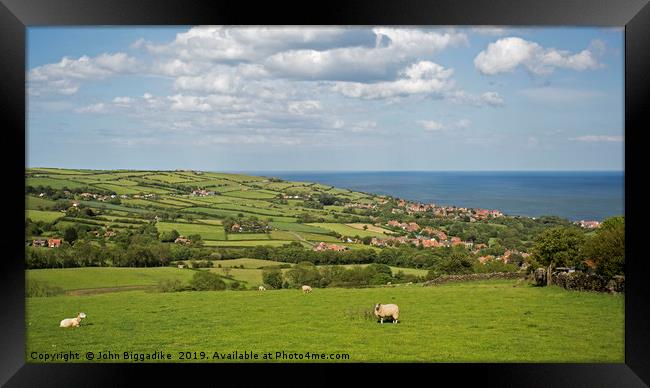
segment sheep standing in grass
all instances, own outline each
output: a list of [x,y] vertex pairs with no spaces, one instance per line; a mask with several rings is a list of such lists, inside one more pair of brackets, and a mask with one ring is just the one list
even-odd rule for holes
[[393,304],[383,304],[377,303],[374,310],[376,317],[380,318],[382,325],[384,318],[391,317],[393,321],[393,323],[397,323],[399,315],[399,309],[397,305]]
[[60,327],[79,327],[80,325],[81,320],[86,317],[86,313],[80,312],[76,318],[72,318],[64,319],[60,322]]
[[263,286],[259,286],[259,291],[264,291],[267,289]]
[[302,287],[302,291],[305,293],[309,293],[313,290],[312,289],[311,287],[307,285],[303,285]]

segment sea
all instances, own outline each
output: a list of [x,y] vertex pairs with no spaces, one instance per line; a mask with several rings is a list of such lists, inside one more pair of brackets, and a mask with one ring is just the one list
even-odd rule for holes
[[606,218],[624,214],[624,171],[408,171],[360,172],[248,171],[247,174],[281,178],[286,180],[315,182],[367,193],[388,195],[418,202],[461,207],[496,209],[508,215],[535,217],[546,215],[563,217],[572,221],[583,220],[594,220],[601,221]]

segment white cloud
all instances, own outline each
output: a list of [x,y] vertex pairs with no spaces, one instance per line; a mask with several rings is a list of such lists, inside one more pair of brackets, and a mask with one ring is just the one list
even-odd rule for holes
[[98,104],[93,104],[88,106],[77,109],[75,110],[79,113],[102,113],[106,112],[106,107],[104,103],[96,103]]
[[119,53],[111,54],[105,53],[95,57],[82,56],[77,59],[67,57],[63,57],[60,62],[43,65],[32,69],[27,74],[27,79],[31,87],[44,92],[53,92],[63,94],[73,94],[77,92],[79,87],[79,82],[83,80],[102,79],[117,74],[131,73],[139,70],[139,63],[133,58],[124,53]]
[[571,138],[568,140],[576,141],[592,143],[597,142],[620,142],[624,141],[624,136],[598,135],[585,135],[579,137]]
[[185,75],[190,75],[198,73],[205,68],[194,62],[181,60],[181,59],[176,58],[171,60],[157,62],[152,65],[151,71],[154,73],[173,77]]
[[476,106],[491,106],[496,107],[504,105],[504,100],[502,96],[497,92],[485,92],[479,95],[475,95],[461,90],[457,90],[447,94],[446,98],[450,100],[451,102],[459,104],[464,104]]
[[306,115],[320,112],[322,108],[320,102],[316,100],[306,100],[304,101],[299,101],[289,102],[288,109],[289,113],[296,115]]
[[195,96],[186,96],[178,94],[177,95],[166,97],[172,102],[171,109],[176,111],[199,112],[204,112],[211,111],[212,109],[211,105],[206,102],[204,98],[199,97]]
[[377,122],[370,120],[364,120],[352,125],[349,129],[350,131],[356,133],[365,132],[369,132],[375,130],[377,126]]
[[118,106],[127,107],[134,102],[134,99],[133,99],[129,97],[116,97],[113,99],[113,103]]
[[431,132],[437,132],[455,130],[460,130],[469,128],[471,124],[471,121],[467,119],[459,119],[459,120],[445,124],[436,121],[430,120],[420,120],[415,122],[426,131]]
[[376,99],[389,98],[399,96],[406,96],[414,94],[439,94],[453,87],[453,82],[450,78],[453,73],[453,69],[448,69],[435,63],[427,61],[421,61],[407,67],[400,72],[401,77],[394,81],[380,82],[367,84],[356,82],[335,82],[332,89],[346,96],[350,97],[368,99]]
[[551,73],[556,68],[572,69],[577,71],[598,69],[603,66],[596,58],[602,52],[603,44],[600,40],[591,43],[590,47],[578,53],[573,54],[567,51],[543,47],[537,43],[516,37],[506,37],[491,43],[475,57],[474,62],[476,68],[483,74],[490,75],[514,71],[519,66],[523,66],[530,72],[537,75],[543,75]]
[[189,61],[208,61],[212,62],[235,61],[255,61],[270,54],[297,44],[325,42],[330,42],[345,32],[344,28],[330,27],[301,27],[297,26],[279,27],[234,27],[212,26],[201,26],[192,28],[186,32],[177,34],[173,42],[161,45],[148,44],[147,48],[152,54],[170,55]]
[[418,29],[392,28],[373,28],[376,40],[375,47],[360,46],[335,48],[322,51],[311,49],[290,50],[276,53],[267,58],[264,63],[269,70],[290,78],[302,78],[324,80],[348,80],[354,78],[387,78],[391,73],[391,68],[422,56],[432,54],[448,47],[457,46],[468,42],[464,33],[423,31]]
[[423,128],[428,131],[439,131],[444,129],[444,125],[441,123],[435,121],[429,120],[421,120],[416,122]]

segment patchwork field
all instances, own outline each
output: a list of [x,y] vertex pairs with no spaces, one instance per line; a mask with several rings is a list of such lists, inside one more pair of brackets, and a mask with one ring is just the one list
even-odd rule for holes
[[66,291],[73,290],[107,288],[131,286],[151,286],[156,285],[159,280],[176,279],[183,281],[189,281],[193,274],[192,271],[184,270],[170,267],[140,268],[94,267],[86,268],[44,269],[26,271],[26,282],[35,281],[44,282],[52,286],[59,287]]
[[[510,281],[491,281],[442,285],[437,287],[412,287],[348,289],[317,289],[306,295],[298,290],[232,291],[160,293],[140,291],[120,292],[92,295],[28,298],[26,304],[27,354],[63,349],[84,354],[89,351],[109,350],[115,353],[164,351],[174,354],[174,362],[179,362],[177,352],[192,350],[210,356],[193,362],[220,362],[211,358],[215,351],[226,353],[246,350],[261,354],[266,352],[348,354],[350,359],[337,362],[601,362],[624,363],[624,296],[581,292],[569,292],[555,287],[539,288]],[[399,304],[400,318],[398,324],[381,324],[366,316],[377,302]],[[79,329],[58,328],[59,321],[80,311],[88,314]],[[191,330],[183,325],[191,321]],[[338,360],[318,360],[323,363]],[[26,362],[35,362],[27,356]]]
[[367,237],[365,236],[376,237],[383,237],[387,236],[383,233],[369,230],[358,229],[344,224],[328,223],[312,223],[308,225],[336,232],[344,236],[355,237],[353,236]]
[[51,222],[57,219],[65,216],[65,213],[52,211],[28,210],[25,213],[25,218],[29,218],[33,221],[38,221]]
[[175,229],[177,231],[183,236],[187,236],[195,234],[199,234],[205,240],[225,240],[225,232],[222,226],[218,225],[189,224],[183,223],[179,223],[157,222],[156,227],[161,233],[170,231]]

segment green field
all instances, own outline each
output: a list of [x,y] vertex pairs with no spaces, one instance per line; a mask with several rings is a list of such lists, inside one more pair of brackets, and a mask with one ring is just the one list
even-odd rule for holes
[[31,196],[26,196],[26,209],[35,210],[39,210],[37,209],[41,208],[45,209],[50,207],[55,204],[55,201],[50,200],[42,198]]
[[51,211],[29,210],[25,210],[25,218],[29,218],[33,221],[43,221],[49,223],[57,219],[65,216],[65,213],[60,212],[56,211]]
[[213,263],[215,267],[219,265],[223,267],[239,267],[240,265],[244,265],[244,268],[253,269],[257,269],[270,266],[276,266],[284,263],[280,263],[275,261],[258,259],[244,258],[239,259],[221,260],[214,260]]
[[253,240],[269,240],[270,236],[269,234],[263,233],[228,233],[228,240],[230,241]]
[[261,245],[270,246],[280,246],[291,243],[291,241],[273,240],[243,240],[241,241],[204,241],[204,245],[207,247],[248,247]]
[[288,231],[301,232],[328,234],[330,231],[325,229],[313,226],[306,224],[279,222],[274,221],[269,223],[271,226],[280,230]]
[[336,232],[344,236],[355,237],[353,236],[367,237],[365,236],[376,237],[386,237],[386,235],[382,233],[376,232],[370,230],[366,230],[354,228],[344,224],[330,223],[313,223],[308,225],[313,226],[325,229]]
[[52,178],[40,177],[35,178],[27,178],[26,182],[27,184],[35,187],[38,186],[47,186],[51,187],[55,189],[62,189],[66,187],[70,189],[77,188],[86,187],[89,185],[87,184],[64,179]]
[[[298,290],[232,291],[161,293],[140,291],[120,292],[93,295],[28,298],[26,302],[27,356],[32,352],[74,351],[84,354],[88,351],[110,350],[117,353],[165,351],[173,353],[177,362],[177,352],[188,350],[207,353],[251,350],[257,353],[283,351],[287,353],[348,353],[350,362],[412,361],[419,362],[597,362],[624,363],[624,296],[583,292],[569,292],[556,287],[539,288],[510,281],[492,281],[448,284],[435,287],[413,287],[346,289],[317,289],[306,295]],[[365,319],[364,314],[378,302],[399,304],[400,320],[398,324],[379,324],[373,319]],[[88,314],[80,328],[66,329],[57,326],[61,319],[74,316],[79,310]]]
[[244,191],[239,190],[235,191],[229,191],[224,193],[225,196],[231,196],[240,198],[261,199],[269,199],[274,197],[279,193],[266,190]]
[[225,240],[225,232],[222,226],[218,225],[189,224],[179,223],[157,222],[156,227],[161,233],[170,231],[174,229],[184,236],[187,236],[195,234],[200,234],[203,240]]
[[166,279],[178,279],[183,281],[187,281],[193,276],[193,271],[169,267],[141,268],[95,267],[88,267],[86,268],[46,269],[30,270],[26,271],[26,282],[34,281],[44,282],[52,286],[60,287],[67,291],[72,290],[106,288],[132,286],[147,286],[156,285],[158,281]]

